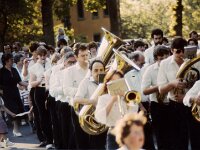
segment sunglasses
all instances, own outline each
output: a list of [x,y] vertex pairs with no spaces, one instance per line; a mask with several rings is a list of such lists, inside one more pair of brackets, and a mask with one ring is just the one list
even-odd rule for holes
[[174,49],[176,54],[180,54],[182,51],[184,54],[184,48],[182,49]]

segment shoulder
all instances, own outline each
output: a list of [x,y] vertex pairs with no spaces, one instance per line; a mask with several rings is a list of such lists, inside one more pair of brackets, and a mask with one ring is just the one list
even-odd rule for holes
[[154,50],[154,46],[153,46],[149,47],[149,48],[145,50],[144,54],[146,54],[150,53]]
[[160,66],[166,65],[170,63],[173,57],[171,56],[161,61]]

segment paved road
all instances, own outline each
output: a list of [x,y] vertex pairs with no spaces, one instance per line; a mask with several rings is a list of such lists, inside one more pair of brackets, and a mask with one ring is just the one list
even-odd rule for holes
[[11,147],[5,149],[17,150],[30,149],[39,149],[41,150],[42,148],[37,147],[39,143],[38,139],[37,138],[36,134],[31,133],[31,130],[29,126],[27,125],[25,126],[21,126],[21,128],[20,129],[23,136],[21,137],[14,137],[12,133],[12,129],[10,128],[9,127],[9,132],[8,136],[10,140],[11,141],[15,143],[15,145]]

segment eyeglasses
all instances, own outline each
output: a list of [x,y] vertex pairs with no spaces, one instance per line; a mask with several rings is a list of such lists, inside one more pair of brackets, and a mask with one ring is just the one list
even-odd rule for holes
[[184,53],[184,48],[182,49],[174,49],[174,50],[176,54],[180,54],[181,52]]

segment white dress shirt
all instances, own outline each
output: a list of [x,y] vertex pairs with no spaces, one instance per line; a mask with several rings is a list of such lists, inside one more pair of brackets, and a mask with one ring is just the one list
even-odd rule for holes
[[[49,70],[51,67],[51,65],[49,61],[45,61],[45,65],[42,64],[38,62],[36,63],[31,67],[29,71],[30,71],[30,74],[32,74],[36,76],[36,81],[42,80],[41,79],[44,75],[45,77],[45,72]],[[41,84],[45,83],[45,80],[41,83]],[[41,86],[40,84],[39,86]]]
[[154,47],[154,45],[152,46],[146,50],[145,50],[144,54],[145,58],[145,63],[148,64],[153,64],[154,62],[154,57],[153,54],[155,45]]
[[[176,75],[179,69],[179,66],[174,59],[174,56],[173,55],[169,57],[161,62],[160,65],[158,73],[157,81],[159,88],[159,89],[168,83],[172,81],[176,80]],[[175,101],[175,97],[174,90],[173,88],[172,90],[168,92],[168,96],[167,97],[172,100]]]
[[144,95],[141,88],[141,85],[143,73],[144,72],[143,69],[143,68],[139,71],[135,69],[132,69],[132,70],[126,73],[124,77],[125,79],[128,83],[130,90],[134,90],[139,92],[141,94],[142,102],[144,102],[148,101],[148,96]]
[[191,97],[194,97],[198,95],[199,93],[200,95],[200,80],[196,81],[192,88],[187,92],[183,100],[184,105],[190,107],[191,107],[191,105],[190,101]]
[[[148,88],[152,86],[156,86],[157,84],[157,78],[159,67],[158,63],[157,62],[147,67],[147,69],[146,69],[142,78],[142,91],[146,88]],[[153,93],[149,95],[150,102],[151,101],[158,102],[157,100],[156,93]],[[167,100],[168,99],[165,99],[165,103]]]
[[89,77],[91,78],[86,78],[82,80],[78,88],[77,92],[75,96],[75,99],[83,98],[90,99],[92,95],[98,86],[98,84],[94,81],[93,77]]
[[76,94],[78,87],[80,83],[85,77],[87,74],[89,70],[90,69],[85,69],[85,70],[82,68],[80,66],[77,62],[75,65],[70,67],[65,70],[64,71],[63,89],[63,90],[66,97],[74,98],[75,94]]
[[[112,100],[112,96],[108,94],[107,94],[100,96],[98,99],[98,101],[95,112],[95,117],[97,120],[99,122],[106,125],[106,126],[111,127],[115,126],[116,122],[120,119],[122,118],[121,113],[119,108],[119,104],[118,101],[115,102],[112,107],[107,117],[106,112],[106,107],[111,100]],[[137,112],[138,110],[138,105],[128,106],[127,105],[124,101],[124,100],[121,99],[122,109],[123,109],[125,114],[133,112]]]

